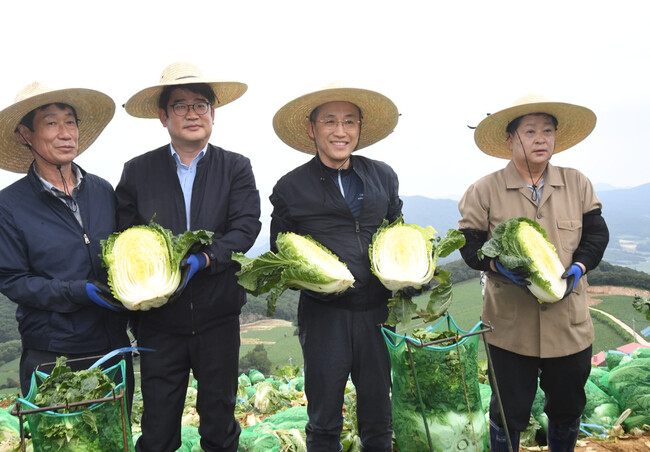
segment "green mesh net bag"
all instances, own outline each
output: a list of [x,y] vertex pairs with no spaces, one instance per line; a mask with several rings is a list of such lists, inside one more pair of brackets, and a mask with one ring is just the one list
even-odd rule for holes
[[[26,398],[19,398],[20,408],[18,415],[26,419],[32,438],[33,452],[48,452],[52,451],[71,452],[83,452],[88,451],[99,452],[134,451],[132,436],[127,410],[125,379],[125,360],[104,370],[98,368],[72,372],[64,365],[60,368],[58,359],[51,376],[39,371],[34,372],[29,393]],[[66,394],[75,402],[70,402],[66,408],[66,403],[48,403],[55,399],[49,396],[45,397],[45,391],[38,392],[43,388],[51,387],[64,388],[72,378],[77,378],[82,372],[84,376],[82,390],[93,388],[103,394],[84,400],[75,400],[73,396],[77,388],[73,385],[67,386]],[[59,374],[59,368],[64,370]]]
[[392,379],[392,410],[394,434],[400,452],[451,451],[481,452],[487,450],[488,430],[485,414],[482,407],[478,376],[477,353],[479,338],[480,322],[469,332],[460,329],[448,314],[435,325],[426,329],[434,336],[455,336],[446,342],[424,345],[433,340],[419,340],[412,337],[398,335],[387,329],[382,329],[390,355]]

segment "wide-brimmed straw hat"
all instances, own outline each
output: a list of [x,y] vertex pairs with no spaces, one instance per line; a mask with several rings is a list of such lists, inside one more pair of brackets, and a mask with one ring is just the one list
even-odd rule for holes
[[493,156],[506,159],[512,159],[512,152],[508,146],[506,129],[509,123],[519,117],[536,113],[542,113],[554,116],[558,122],[555,138],[555,154],[570,148],[585,139],[594,129],[596,122],[596,115],[588,108],[572,104],[548,101],[545,97],[538,95],[527,95],[516,100],[512,106],[491,114],[481,121],[475,130],[474,135],[475,142],[484,153]]
[[311,112],[316,108],[328,102],[341,101],[349,102],[359,107],[362,115],[362,123],[360,139],[356,149],[360,149],[376,143],[392,133],[397,124],[399,115],[397,108],[389,98],[377,92],[368,90],[341,86],[339,82],[324,89],[307,94],[297,98],[283,106],[275,115],[273,119],[273,125],[275,132],[282,141],[293,148],[309,154],[316,154],[315,142],[309,135],[307,129]]
[[74,107],[79,121],[78,155],[82,153],[93,143],[113,117],[115,110],[115,102],[107,95],[95,90],[80,88],[74,88],[53,90],[40,82],[32,82],[17,93],[14,103],[0,112],[0,168],[17,173],[26,173],[33,159],[32,153],[17,137],[15,131],[23,117],[36,108],[55,103],[64,103]]
[[162,73],[159,84],[143,89],[131,97],[124,105],[125,110],[132,116],[142,118],[158,118],[158,100],[164,88],[170,86],[204,83],[210,85],[216,96],[216,104],[212,107],[217,108],[225,105],[241,97],[246,91],[248,87],[245,83],[212,79],[205,78],[199,68],[193,64],[185,62],[174,62],[165,68]]

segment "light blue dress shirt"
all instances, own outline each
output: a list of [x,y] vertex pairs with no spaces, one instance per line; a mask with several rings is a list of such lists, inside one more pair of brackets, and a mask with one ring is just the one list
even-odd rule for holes
[[171,153],[176,162],[177,170],[177,174],[184,198],[186,214],[186,224],[187,230],[190,230],[190,211],[193,185],[195,178],[197,164],[207,151],[207,144],[193,159],[189,166],[182,163],[180,157],[170,142]]

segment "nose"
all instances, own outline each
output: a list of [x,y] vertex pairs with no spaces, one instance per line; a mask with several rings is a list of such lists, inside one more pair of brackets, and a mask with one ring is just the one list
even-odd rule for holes
[[199,117],[198,113],[196,113],[195,107],[194,105],[190,105],[189,107],[188,105],[188,110],[185,116],[186,116],[186,118],[190,117],[191,118],[195,118]]
[[546,142],[546,135],[543,133],[545,132],[537,132],[535,136],[535,142],[538,143],[542,143]]
[[343,120],[338,120],[340,121],[337,121],[334,129],[334,133],[340,135],[345,135],[346,133],[346,129],[345,129]]
[[59,138],[64,139],[72,139],[72,133],[69,127],[65,124],[61,124],[59,127],[58,134]]

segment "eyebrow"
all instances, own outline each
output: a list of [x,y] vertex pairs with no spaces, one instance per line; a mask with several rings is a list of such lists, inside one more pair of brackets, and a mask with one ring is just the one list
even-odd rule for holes
[[[60,112],[51,112],[44,115],[43,115],[42,119],[48,119],[52,117],[58,116],[62,113]],[[74,114],[69,109],[65,111],[64,111],[63,115],[67,117],[73,117],[74,119]]]
[[[537,125],[536,123],[524,123],[520,125],[523,127],[533,127]],[[553,125],[553,121],[549,119],[548,121],[545,121],[541,124],[544,126],[551,125],[551,126]]]
[[[358,114],[354,113],[349,113],[344,116],[347,118],[358,118]],[[328,113],[323,116],[323,118],[329,118],[337,116],[333,113]]]
[[[172,104],[182,102],[187,102],[190,100],[186,98],[180,98],[178,99],[170,99],[170,104]],[[196,97],[191,100],[193,100],[199,102],[210,102],[204,97]]]

